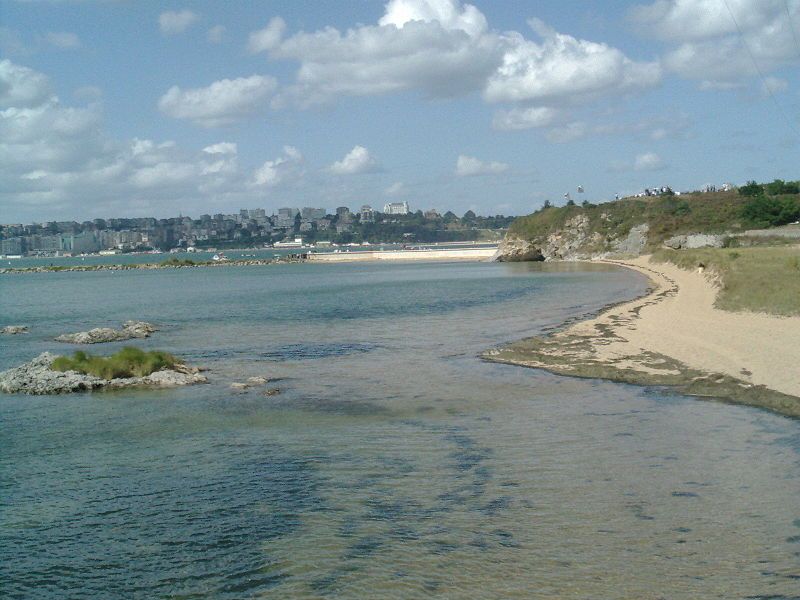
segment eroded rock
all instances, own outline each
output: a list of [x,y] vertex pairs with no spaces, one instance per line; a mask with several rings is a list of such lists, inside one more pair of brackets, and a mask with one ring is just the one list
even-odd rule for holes
[[7,326],[0,328],[0,334],[11,335],[23,334],[29,332],[29,328],[26,326],[21,326],[14,325],[10,326]]
[[55,341],[78,344],[91,344],[147,338],[152,333],[158,330],[155,326],[149,323],[141,321],[129,321],[124,322],[121,329],[105,328],[94,328],[87,331],[61,335],[55,338]]

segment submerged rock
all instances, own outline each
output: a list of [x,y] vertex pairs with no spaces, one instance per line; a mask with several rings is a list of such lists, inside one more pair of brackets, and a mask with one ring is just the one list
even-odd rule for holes
[[27,326],[15,326],[7,326],[0,328],[0,334],[14,335],[28,333],[29,329]]
[[82,344],[89,344],[111,342],[145,338],[149,337],[151,333],[158,330],[155,326],[149,323],[141,321],[127,321],[123,324],[121,329],[105,328],[94,328],[88,331],[61,335],[55,338],[56,341],[69,343]]
[[180,364],[171,369],[158,371],[144,377],[121,378],[109,380],[72,371],[57,371],[50,368],[57,355],[45,352],[27,363],[0,373],[0,391],[7,393],[20,393],[34,395],[59,394],[100,389],[116,389],[132,387],[152,387],[167,388],[208,382],[207,378],[196,368]]

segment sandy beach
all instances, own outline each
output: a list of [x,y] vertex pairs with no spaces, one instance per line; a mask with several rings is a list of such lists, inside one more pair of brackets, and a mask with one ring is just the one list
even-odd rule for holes
[[699,271],[687,271],[670,264],[653,262],[646,256],[634,260],[603,261],[635,270],[650,278],[653,290],[641,298],[609,308],[594,318],[577,323],[551,336],[526,340],[487,352],[485,359],[547,369],[557,373],[645,384],[674,385],[689,393],[766,407],[785,414],[800,416],[800,349],[797,344],[800,334],[800,317],[778,317],[757,313],[733,313],[714,308],[717,290],[711,278]]

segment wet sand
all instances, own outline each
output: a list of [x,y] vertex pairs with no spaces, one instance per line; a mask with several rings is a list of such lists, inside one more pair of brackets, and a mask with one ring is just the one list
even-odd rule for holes
[[548,337],[533,338],[488,351],[483,356],[489,360],[545,369],[558,373],[583,377],[598,377],[631,383],[675,386],[688,393],[768,408],[787,415],[800,416],[800,349],[796,343],[800,336],[800,318],[751,313],[733,313],[714,308],[717,289],[705,273],[687,271],[670,264],[653,263],[646,257],[623,261],[603,261],[632,269],[650,278],[653,286],[649,294],[626,303],[608,308],[594,318],[577,323]]

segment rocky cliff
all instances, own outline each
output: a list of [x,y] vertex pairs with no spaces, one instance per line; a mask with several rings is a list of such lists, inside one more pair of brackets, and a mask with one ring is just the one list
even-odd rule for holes
[[741,230],[739,219],[741,200],[734,194],[699,194],[695,195],[627,199],[596,205],[591,204],[544,208],[513,223],[498,250],[496,260],[506,262],[553,260],[579,260],[615,256],[637,256],[663,246],[675,248],[720,247],[728,236]]

